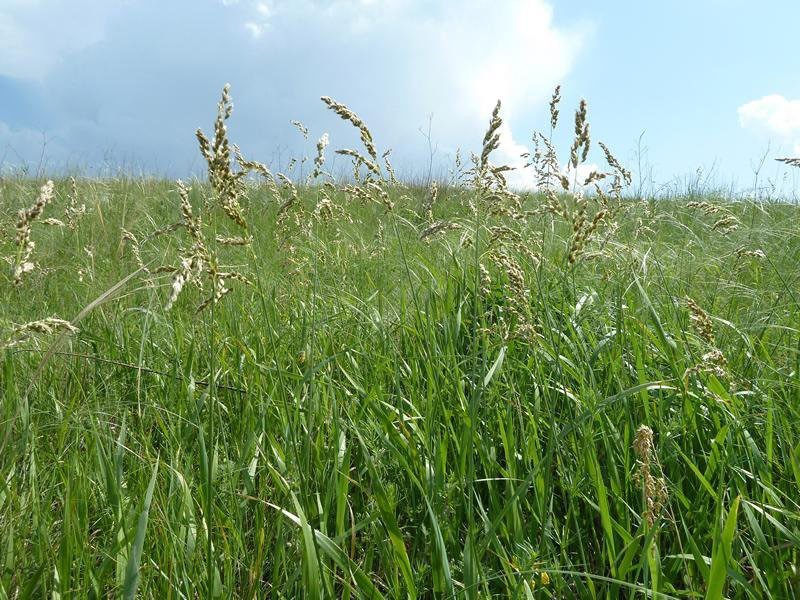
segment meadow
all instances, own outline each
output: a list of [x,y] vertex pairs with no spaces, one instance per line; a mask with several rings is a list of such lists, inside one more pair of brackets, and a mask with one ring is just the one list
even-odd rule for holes
[[[528,165],[540,183],[537,192],[517,192],[507,183],[508,169],[494,163],[503,108],[494,111],[478,153],[454,164],[451,177],[421,186],[400,183],[365,123],[345,105],[323,97],[335,117],[356,128],[362,146],[337,151],[354,165],[350,177],[335,179],[325,171],[330,139],[321,137],[301,179],[296,170],[279,173],[243,156],[226,136],[233,105],[225,88],[212,134],[197,133],[209,177],[188,183],[141,178],[35,180],[11,175],[0,185],[0,597],[71,598],[441,598],[796,597],[800,584],[800,211],[794,204],[690,192],[657,199],[631,193],[630,174],[608,149],[591,141],[585,103],[565,126],[554,94],[549,129],[574,128],[572,147],[556,150],[549,131],[539,135]],[[605,171],[576,176],[594,156]]]

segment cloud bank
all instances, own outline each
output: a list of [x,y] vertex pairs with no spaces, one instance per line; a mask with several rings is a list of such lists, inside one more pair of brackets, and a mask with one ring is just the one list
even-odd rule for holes
[[792,144],[795,157],[800,155],[800,100],[790,100],[780,94],[768,95],[740,106],[738,110],[739,120],[742,127],[776,139],[780,142]]
[[534,126],[541,124],[550,91],[569,74],[587,33],[587,26],[565,27],[555,24],[552,6],[544,0],[464,0],[457,3],[444,0],[169,0],[7,0],[0,10],[0,88],[9,100],[0,115],[0,159],[37,161],[44,141],[51,168],[72,164],[92,168],[105,164],[125,165],[164,175],[182,175],[200,165],[193,135],[195,127],[210,128],[218,95],[223,84],[230,81],[236,105],[230,135],[250,155],[266,162],[286,162],[289,156],[311,151],[288,123],[292,118],[304,121],[314,138],[329,131],[335,148],[354,144],[354,134],[319,102],[319,96],[329,95],[353,108],[369,125],[379,145],[395,148],[396,163],[410,171],[427,160],[427,143],[420,133],[432,115],[432,131],[441,155],[478,146],[496,99],[502,99],[505,122],[500,150],[501,158],[516,162]]

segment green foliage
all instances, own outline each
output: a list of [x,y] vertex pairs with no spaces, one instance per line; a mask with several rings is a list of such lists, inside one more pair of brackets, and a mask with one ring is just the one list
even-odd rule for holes
[[[0,270],[0,329],[54,315],[74,321],[80,332],[61,336],[34,335],[0,352],[0,597],[325,597],[346,598],[453,597],[791,597],[800,586],[800,312],[797,265],[800,260],[800,213],[792,205],[723,204],[740,226],[724,233],[714,228],[716,218],[677,199],[626,203],[616,216],[619,229],[604,246],[590,240],[575,265],[568,264],[571,225],[546,212],[494,218],[535,246],[541,262],[530,260],[518,243],[503,250],[520,266],[527,289],[527,335],[515,335],[509,315],[508,274],[487,259],[488,234],[473,228],[468,191],[443,185],[434,208],[437,218],[462,224],[420,241],[424,190],[393,191],[394,210],[332,194],[340,212],[327,221],[312,216],[319,189],[300,188],[306,222],[275,226],[280,206],[264,187],[248,187],[242,199],[252,246],[219,255],[249,280],[197,315],[200,292],[187,288],[170,312],[163,309],[170,292],[170,273],[127,277],[139,268],[120,230],[135,232],[149,268],[174,263],[180,236],[146,236],[178,220],[179,197],[169,181],[79,181],[78,194],[87,211],[75,231],[60,226],[34,229],[36,268],[16,287],[10,269]],[[16,210],[28,204],[42,182],[8,179],[0,183],[0,256],[10,256]],[[644,517],[647,499],[633,439],[643,423],[654,432],[651,477],[665,482],[667,498],[651,527]],[[691,297],[712,320],[714,348],[696,330],[685,298]],[[62,205],[70,184],[56,181],[55,211]],[[537,210],[543,199],[524,195],[523,209]]]

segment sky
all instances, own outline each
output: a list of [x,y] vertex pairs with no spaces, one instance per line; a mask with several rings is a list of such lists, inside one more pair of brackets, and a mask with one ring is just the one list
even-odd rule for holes
[[[786,169],[772,159],[800,154],[800,70],[796,61],[796,29],[800,19],[798,0],[673,0],[666,2],[563,0],[9,0],[0,0],[0,172],[27,168],[29,173],[130,174],[181,177],[201,174],[203,165],[196,147],[195,128],[211,130],[221,87],[230,82],[235,108],[229,127],[230,137],[246,155],[281,171],[292,157],[313,156],[316,139],[328,132],[332,149],[357,145],[353,131],[318,100],[324,94],[348,105],[364,119],[381,149],[392,148],[396,170],[407,177],[425,177],[430,167],[442,177],[460,148],[463,154],[478,150],[495,101],[502,99],[504,124],[496,161],[520,167],[535,130],[549,131],[548,100],[556,83],[562,85],[560,148],[567,153],[572,115],[582,97],[588,101],[593,140],[603,140],[634,173],[635,185],[649,192],[700,184],[746,191],[758,188],[799,189],[800,169]],[[530,170],[518,169],[512,180],[519,188],[532,185]],[[310,129],[307,140],[289,123],[297,118]]]

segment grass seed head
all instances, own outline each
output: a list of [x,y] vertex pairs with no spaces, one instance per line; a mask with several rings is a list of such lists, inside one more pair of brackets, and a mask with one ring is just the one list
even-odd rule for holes
[[654,446],[654,435],[652,429],[645,425],[641,425],[636,432],[633,445],[634,452],[637,458],[637,470],[635,478],[642,486],[644,501],[644,509],[642,513],[642,517],[650,528],[654,526],[668,498],[666,483],[663,477],[656,477],[653,472],[657,465],[657,457]]
[[695,331],[700,338],[710,346],[716,347],[716,342],[713,330],[713,326],[710,316],[691,298],[687,297],[686,302],[690,312],[690,320]]
[[348,121],[359,130],[362,143],[374,163],[378,163],[378,154],[370,131],[363,120],[354,112],[345,105],[338,102],[327,96],[323,96],[321,99],[329,108],[341,118]]
[[499,130],[502,125],[502,118],[500,117],[501,101],[498,100],[493,110],[489,125],[483,139],[482,148],[479,166],[481,173],[485,172],[488,167],[489,159],[490,154],[499,147]]
[[717,220],[712,226],[712,230],[717,231],[723,235],[727,235],[739,228],[739,221],[734,215],[728,215]]
[[742,247],[736,250],[735,255],[739,258],[748,257],[761,259],[765,259],[766,255],[763,250],[760,249],[750,250],[744,247]]
[[433,212],[433,208],[437,201],[439,190],[438,185],[436,181],[431,181],[425,201],[423,205],[423,217],[430,222],[432,222],[434,218]]
[[325,162],[325,150],[329,144],[329,137],[327,133],[324,133],[319,139],[316,145],[317,154],[314,160],[314,169],[310,178],[312,180],[313,180],[320,176]]
[[40,189],[39,195],[31,207],[19,211],[16,227],[16,257],[14,262],[13,273],[14,285],[21,285],[24,275],[31,272],[35,269],[35,264],[29,260],[35,247],[35,242],[31,239],[32,225],[42,214],[46,206],[54,199],[54,186],[53,181],[49,180]]
[[781,162],[787,165],[795,167],[800,167],[800,158],[791,158],[785,157],[787,158],[779,158],[775,159],[776,161]]
[[420,234],[419,239],[423,241],[429,241],[429,239],[442,232],[461,229],[461,225],[457,223],[449,221],[439,221],[425,228]]
[[303,135],[304,139],[308,139],[309,130],[303,123],[298,120],[293,120],[289,122]]
[[551,130],[554,130],[557,126],[559,114],[558,105],[561,99],[560,93],[561,87],[559,84],[555,88],[549,104],[550,114],[550,120]]
[[65,219],[70,230],[75,230],[86,212],[86,208],[85,204],[78,204],[78,189],[75,177],[70,177],[70,191],[67,204],[64,211]]
[[5,341],[0,342],[0,349],[14,347],[21,344],[36,335],[51,335],[62,332],[73,334],[79,331],[71,322],[55,317],[49,317],[44,319],[30,322],[19,325],[13,325],[8,335],[6,336]]
[[626,185],[630,185],[632,181],[632,177],[630,171],[624,168],[620,162],[616,158],[607,146],[602,142],[598,142],[598,144],[604,153],[606,161],[611,168],[618,173]]
[[570,164],[573,169],[577,169],[578,164],[585,161],[588,154],[589,146],[589,129],[587,119],[587,104],[585,100],[581,100],[579,107],[575,114],[574,127],[574,137],[572,146],[570,152]]

